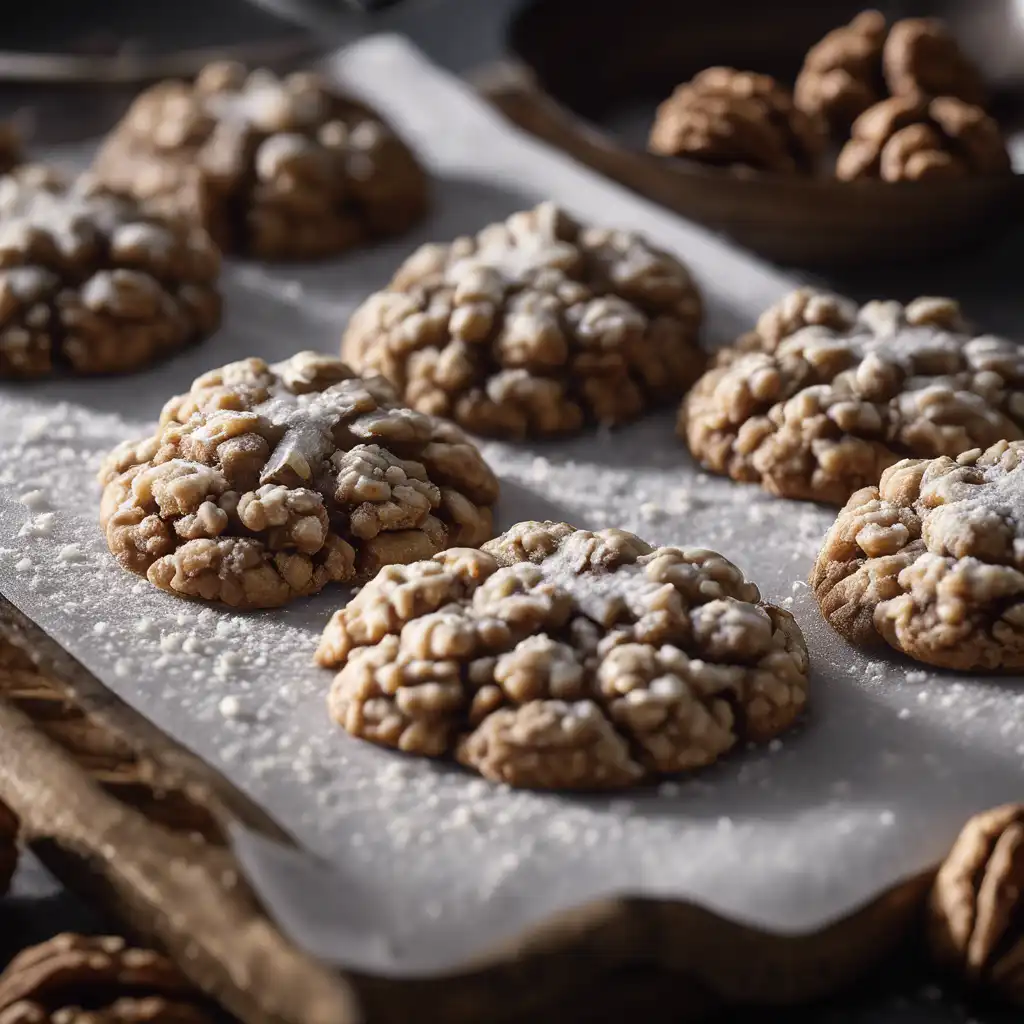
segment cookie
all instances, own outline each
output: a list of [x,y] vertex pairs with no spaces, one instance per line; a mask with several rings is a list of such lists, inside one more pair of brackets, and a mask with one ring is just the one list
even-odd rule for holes
[[572,433],[590,422],[614,425],[636,418],[648,408],[681,395],[704,367],[697,337],[702,316],[701,299],[688,270],[679,261],[632,233],[583,226],[549,202],[448,244],[423,246],[402,265],[387,288],[369,298],[354,314],[342,339],[342,356],[361,372],[381,373],[393,383],[406,403],[418,411],[451,418],[472,433],[509,438]]
[[777,496],[841,505],[861,487],[876,484],[883,470],[904,457],[954,456],[969,449],[1024,436],[1024,348],[993,336],[977,336],[964,321],[958,305],[950,299],[920,298],[905,306],[894,302],[869,302],[861,308],[835,296],[801,288],[764,314],[757,329],[717,355],[716,365],[696,384],[682,405],[677,429],[703,467],[739,481],[758,483]]
[[4,803],[0,801],[0,896],[4,895],[8,890],[18,864],[18,851],[17,842],[19,827],[18,819]]
[[766,741],[790,727],[805,706],[809,659],[800,629],[788,613],[761,601],[757,587],[721,555],[702,549],[655,548],[623,530],[586,531],[553,522],[522,522],[478,550],[455,549],[411,565],[385,567],[327,626],[316,655],[320,665],[337,670],[328,701],[333,718],[353,736],[412,754],[453,758],[490,780],[526,788],[580,790],[616,789],[709,765],[740,743]]
[[233,62],[207,65],[194,82],[166,81],[142,93],[103,144],[92,168],[99,179],[114,190],[127,192],[170,214],[197,216],[223,250],[273,260],[310,259],[334,255],[359,243],[405,231],[425,213],[428,199],[427,178],[411,151],[376,113],[353,99],[337,94],[321,76],[299,72],[280,79],[268,70],[251,71]]
[[1017,671],[1024,669],[1024,441],[1002,441],[985,450],[973,449],[955,458],[906,459],[887,469],[878,485],[854,493],[825,537],[810,580],[824,617],[841,636],[864,647],[884,643],[918,661],[950,669]]
[[121,938],[64,934],[17,954],[0,977],[0,1024],[210,1024],[215,1019],[204,997],[196,991],[167,958],[153,951],[131,948]]
[[997,176],[1011,174],[1012,166],[1005,139],[997,122],[981,108],[951,97],[942,97],[929,100],[911,96],[886,99],[867,110],[854,122],[850,139],[837,158],[836,173],[840,180],[880,179],[888,182],[960,179],[973,176]]
[[649,150],[660,155],[681,157],[718,166],[740,166],[783,174],[810,174],[823,154],[826,139],[823,122],[797,107],[789,90],[767,75],[745,72],[726,67],[711,67],[680,86],[659,106],[649,140]]
[[273,366],[255,358],[233,363],[197,378],[190,391],[167,402],[154,436],[121,444],[106,459],[99,475],[104,488],[100,520],[110,549],[121,565],[168,592],[244,608],[274,607],[316,592],[331,581],[350,583],[370,577],[384,564],[423,559],[450,545],[478,545],[491,536],[491,507],[499,494],[496,478],[459,427],[401,406],[391,386],[379,376],[361,379],[340,360],[306,351]]
[[220,256],[206,232],[180,219],[158,217],[129,199],[113,196],[87,178],[68,184],[45,167],[26,165],[0,181],[0,378],[33,378],[61,371],[84,375],[133,371],[210,334],[219,324],[221,300],[217,289]]

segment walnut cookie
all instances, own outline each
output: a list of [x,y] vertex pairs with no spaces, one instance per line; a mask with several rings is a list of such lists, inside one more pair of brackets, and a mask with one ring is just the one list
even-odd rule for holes
[[281,79],[268,70],[249,71],[236,63],[209,64],[192,83],[166,81],[142,93],[107,139],[94,161],[94,172],[107,186],[133,195],[175,215],[197,216],[223,250],[268,259],[311,259],[335,254],[363,241],[403,232],[423,215],[428,203],[427,178],[411,151],[373,111],[353,99],[336,94],[325,80],[311,73],[295,73]]
[[221,257],[207,234],[190,223],[173,218],[163,219],[128,199],[112,196],[86,177],[68,185],[53,171],[39,165],[24,165],[0,180],[0,378],[33,378],[59,371],[94,374],[132,371],[210,334],[219,323],[221,301],[216,287]]
[[588,420],[612,425],[635,419],[651,405],[678,398],[702,371],[704,360],[696,339],[702,317],[701,299],[687,269],[677,260],[628,232],[582,226],[549,202],[448,244],[424,246],[404,263],[386,289],[370,297],[353,315],[342,342],[342,357],[360,372],[380,373],[391,381],[407,404],[421,412],[448,417],[473,433],[509,438],[577,432]]
[[0,977],[0,1024],[211,1024],[217,1016],[202,993],[197,992],[166,957],[153,951],[129,947],[124,940],[116,936],[94,937],[66,933],[18,953]]
[[1024,348],[998,337],[976,336],[965,323],[958,305],[949,299],[921,298],[905,306],[892,302],[871,302],[861,307],[832,295],[801,288],[764,313],[756,330],[719,354],[714,367],[695,385],[681,407],[678,430],[704,468],[746,482],[756,482],[774,495],[841,505],[859,488],[875,484],[884,470],[903,457],[955,456],[969,449],[1024,437]]
[[878,485],[855,492],[826,536],[811,575],[811,583],[825,619],[843,636],[860,646],[884,643],[921,662],[950,669],[1020,671],[1024,666],[1024,441],[1000,441],[986,450],[974,449],[955,458],[907,459],[886,470]]
[[478,545],[492,535],[491,507],[498,495],[498,481],[458,426],[402,407],[389,384],[380,377],[360,378],[340,360],[306,351],[273,366],[255,358],[233,363],[197,378],[190,391],[167,402],[154,436],[122,444],[107,457],[99,475],[104,488],[100,519],[111,551],[122,566],[169,592],[245,608],[273,607],[318,591],[330,581],[353,582],[370,577],[384,564],[425,558],[450,545]]
[[320,665],[338,670],[329,697],[331,714],[350,734],[387,747],[431,757],[450,756],[489,779],[524,788],[593,790],[618,788],[711,764],[739,743],[767,741],[792,725],[806,703],[808,656],[802,633],[790,614],[761,601],[757,587],[721,555],[702,549],[657,548],[622,530],[583,531],[564,524],[522,522],[478,550],[454,549],[411,565],[386,567],[328,624],[316,654]]

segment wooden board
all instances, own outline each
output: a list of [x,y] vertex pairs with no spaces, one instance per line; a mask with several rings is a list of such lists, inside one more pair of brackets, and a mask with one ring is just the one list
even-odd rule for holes
[[226,825],[235,820],[280,841],[292,841],[273,821],[225,779],[134,712],[5,600],[0,602],[0,795],[22,818],[26,840],[47,866],[84,899],[112,916],[130,935],[165,949],[194,981],[246,1024],[347,1024],[361,1020],[471,1022],[531,1019],[602,1020],[612,1008],[643,1009],[648,1019],[693,1019],[726,1002],[794,1003],[828,994],[913,945],[916,920],[930,881],[930,873],[903,884],[839,924],[813,936],[779,938],[743,928],[689,905],[651,901],[609,901],[557,917],[502,949],[489,952],[457,976],[404,982],[329,970],[293,946],[262,910],[225,841]]

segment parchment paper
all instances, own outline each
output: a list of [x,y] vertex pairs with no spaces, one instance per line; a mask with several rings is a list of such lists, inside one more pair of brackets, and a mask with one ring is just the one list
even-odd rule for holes
[[374,973],[412,975],[446,970],[556,911],[602,895],[639,894],[692,900],[731,918],[787,934],[818,928],[940,857],[971,812],[1024,795],[1024,693],[1019,679],[979,680],[926,671],[908,661],[866,659],[825,628],[804,581],[832,511],[780,500],[699,472],[672,433],[673,413],[656,414],[627,429],[556,444],[483,446],[503,481],[500,526],[525,518],[557,518],[592,527],[623,526],[654,542],[716,547],[743,567],[769,598],[794,610],[812,651],[811,713],[805,726],[769,747],[737,754],[709,771],[610,800],[509,792],[450,767],[402,757],[350,739],[330,722],[324,706],[330,675],[311,666],[312,648],[330,613],[347,595],[338,589],[273,613],[237,614],[180,601],[117,568],[98,531],[95,468],[106,449],[145,428],[164,400],[208,368],[252,354],[280,359],[305,346],[333,351],[347,314],[419,242],[466,232],[547,196],[594,221],[641,230],[694,266],[709,301],[708,339],[722,344],[794,282],[515,133],[463,88],[393,38],[364,42],[334,63],[337,74],[389,116],[424,155],[438,180],[436,214],[411,238],[323,266],[275,269],[233,263],[225,270],[226,320],[216,338],[156,369],[129,378],[0,387],[0,589],[122,697],[227,775],[281,821],[318,859],[289,853],[250,836],[236,835],[239,853],[267,905],[296,940],[321,957]]

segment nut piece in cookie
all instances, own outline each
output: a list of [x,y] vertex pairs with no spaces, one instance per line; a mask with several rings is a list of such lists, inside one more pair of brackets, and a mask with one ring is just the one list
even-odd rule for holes
[[173,963],[157,952],[129,947],[121,937],[100,937],[63,934],[17,954],[0,977],[0,1024],[207,1024],[215,1019],[207,1000],[183,977]]
[[740,743],[766,741],[790,727],[805,706],[809,660],[802,635],[791,615],[761,601],[757,587],[721,555],[702,549],[654,548],[632,534],[613,529],[591,532],[552,522],[522,522],[479,550],[457,549],[411,565],[386,567],[328,624],[316,654],[320,665],[338,670],[329,697],[330,714],[352,735],[410,754],[451,757],[491,780],[525,788],[591,790],[614,789],[709,765]]
[[680,411],[678,431],[703,467],[739,481],[756,482],[777,496],[842,505],[857,489],[877,483],[882,471],[904,457],[955,456],[969,449],[1024,436],[1024,348],[993,336],[978,336],[965,324],[957,304],[950,299],[920,298],[905,306],[894,302],[871,302],[861,307],[833,296],[801,288],[763,315],[759,329],[717,355],[716,364],[691,390]]
[[885,18],[879,11],[869,10],[857,15],[849,24],[831,31],[809,50],[793,90],[796,106],[810,116],[825,119],[835,134],[845,133],[857,117],[881,98],[882,79],[881,70],[883,48],[886,40],[887,27]]
[[459,427],[401,406],[391,386],[379,376],[362,379],[340,360],[306,351],[273,366],[254,358],[231,364],[198,377],[189,393],[169,400],[154,436],[120,445],[107,457],[99,475],[104,488],[100,519],[111,551],[122,566],[169,592],[245,608],[273,607],[318,591],[330,581],[350,582],[371,577],[383,564],[421,560],[450,545],[478,545],[491,536],[491,508],[499,492],[496,478]]
[[1024,804],[1001,806],[972,818],[964,828],[935,878],[929,903],[928,936],[933,955],[944,969],[956,971],[968,984],[1024,1007],[1024,985],[1018,968],[1024,948]]
[[0,801],[0,896],[4,895],[8,890],[18,863],[18,848],[17,843],[19,827],[18,819],[4,803]]
[[295,73],[281,79],[268,70],[250,71],[232,62],[207,65],[194,82],[166,81],[142,93],[104,143],[94,163],[94,173],[108,186],[146,200],[161,210],[198,217],[223,250],[270,259],[311,259],[340,252],[362,241],[403,232],[425,213],[428,193],[426,176],[410,150],[370,108],[334,92],[325,80],[311,73]]
[[880,179],[889,182],[958,179],[972,176],[1003,175],[1011,173],[1011,162],[1002,133],[996,121],[980,108],[951,97],[941,97],[930,100],[911,96],[890,98],[866,110],[854,123],[851,136],[838,157],[836,172],[840,180]]
[[649,141],[649,149],[656,154],[685,158],[719,166],[740,166],[784,174],[810,174],[824,151],[825,135],[823,121],[796,107],[790,91],[769,76],[722,67],[711,67],[679,87],[659,106]]
[[921,662],[950,669],[1020,671],[1024,666],[1024,441],[1001,441],[984,450],[974,448],[957,458],[904,459],[884,472],[878,485],[857,491],[849,500],[825,538],[810,578],[824,618],[845,638],[862,646],[886,644]]
[[650,406],[679,397],[701,372],[705,360],[696,340],[702,316],[701,298],[688,270],[675,258],[628,232],[583,226],[548,202],[448,244],[423,246],[402,265],[387,288],[369,298],[353,315],[342,342],[342,356],[360,372],[380,373],[393,383],[406,403],[420,412],[449,417],[473,433],[511,438],[577,432],[587,420],[613,425],[636,418]]
[[220,297],[216,288],[221,256],[206,233],[185,220],[159,218],[131,200],[106,193],[86,177],[68,186],[46,167],[25,165],[0,180],[0,377],[30,378],[64,370],[85,375],[132,371],[210,334],[220,322]]

